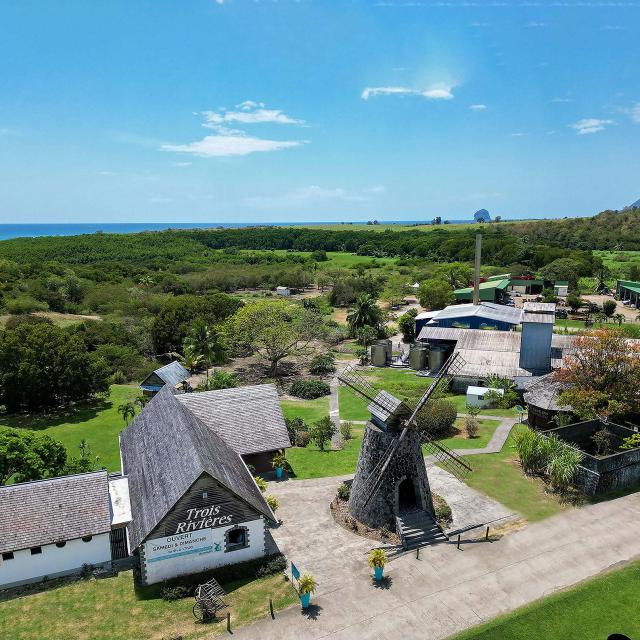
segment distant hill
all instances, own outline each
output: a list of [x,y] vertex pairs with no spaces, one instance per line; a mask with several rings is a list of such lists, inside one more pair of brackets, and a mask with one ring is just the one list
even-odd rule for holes
[[640,209],[640,198],[630,205],[630,208],[635,209]]
[[474,220],[477,222],[489,222],[491,221],[491,217],[489,213],[486,209],[479,209],[474,215]]

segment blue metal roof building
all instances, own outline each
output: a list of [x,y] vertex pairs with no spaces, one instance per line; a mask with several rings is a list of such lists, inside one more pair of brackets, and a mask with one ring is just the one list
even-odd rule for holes
[[143,392],[147,394],[153,395],[159,391],[166,383],[174,388],[182,384],[187,381],[190,375],[187,369],[177,361],[174,361],[154,371],[141,383],[140,387]]

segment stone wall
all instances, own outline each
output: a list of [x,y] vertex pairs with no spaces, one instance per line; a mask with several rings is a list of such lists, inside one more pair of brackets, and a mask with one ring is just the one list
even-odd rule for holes
[[370,422],[366,426],[356,472],[350,493],[349,510],[354,518],[373,528],[387,526],[390,530],[395,530],[395,517],[399,512],[399,485],[408,477],[413,482],[417,507],[434,514],[432,498],[419,436],[410,430],[400,445],[386,470],[382,484],[376,495],[365,505],[368,490],[372,485],[367,480],[384,456],[392,440],[400,434],[395,431],[387,432]]

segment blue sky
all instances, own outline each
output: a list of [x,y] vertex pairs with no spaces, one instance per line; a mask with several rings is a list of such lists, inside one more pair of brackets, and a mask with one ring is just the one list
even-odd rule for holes
[[507,218],[589,215],[605,208],[620,208],[640,197],[640,49],[636,43],[640,22],[640,2],[565,2],[543,3],[307,0],[70,1],[3,0],[0,15],[0,222],[264,221],[345,220],[429,220],[437,215],[452,219],[468,218],[481,206]]

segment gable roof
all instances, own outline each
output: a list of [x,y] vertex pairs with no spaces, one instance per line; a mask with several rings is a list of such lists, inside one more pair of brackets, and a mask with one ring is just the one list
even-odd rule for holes
[[124,474],[128,476],[131,507],[133,519],[129,527],[131,549],[137,548],[162,520],[176,503],[202,474],[206,473],[226,487],[261,514],[270,519],[275,518],[242,459],[215,431],[209,428],[174,396],[173,390],[167,385],[151,400],[134,420],[121,434],[121,449]]
[[0,487],[0,552],[19,550],[108,532],[111,528],[109,501],[108,474],[104,471],[73,475]]
[[[141,387],[144,387],[146,382],[154,375],[158,377],[163,383],[175,386],[187,380],[190,376],[188,371],[179,361],[174,361],[157,369],[151,374],[141,383]],[[148,385],[155,387],[156,385]]]
[[523,398],[526,403],[542,409],[553,411],[571,411],[571,405],[560,405],[558,401],[559,394],[565,389],[563,384],[555,380],[554,372],[540,377],[539,377],[527,385]]
[[522,310],[507,306],[489,302],[482,302],[476,305],[470,303],[466,304],[450,305],[438,312],[433,318],[436,321],[454,318],[466,318],[475,316],[485,318],[496,321],[500,321],[516,325],[521,322],[522,314]]
[[183,394],[176,396],[177,400],[241,455],[270,451],[291,447],[276,387],[272,384],[265,384],[202,392]]

